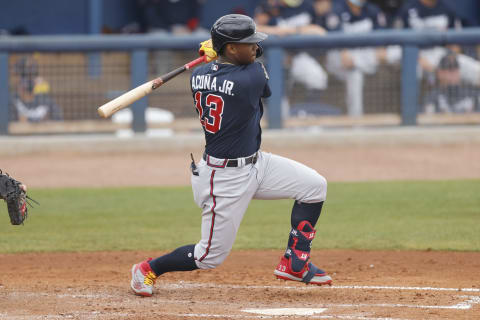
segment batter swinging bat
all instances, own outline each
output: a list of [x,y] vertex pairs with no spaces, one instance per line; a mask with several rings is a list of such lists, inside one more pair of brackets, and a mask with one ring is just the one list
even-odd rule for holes
[[149,94],[156,89],[171,79],[175,77],[185,71],[201,63],[206,61],[206,56],[202,56],[184,65],[157,78],[147,82],[133,89],[110,101],[103,105],[98,108],[98,113],[101,117],[106,118],[110,117],[111,115],[120,110],[125,108],[134,102],[140,99]]

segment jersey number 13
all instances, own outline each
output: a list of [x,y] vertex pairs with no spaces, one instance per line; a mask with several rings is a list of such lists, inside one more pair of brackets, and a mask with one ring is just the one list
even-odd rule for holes
[[195,106],[198,112],[199,116],[200,122],[207,132],[214,134],[220,130],[221,126],[224,105],[224,101],[222,97],[211,93],[207,95],[203,102],[202,99],[202,92],[198,91],[194,95],[195,102]]

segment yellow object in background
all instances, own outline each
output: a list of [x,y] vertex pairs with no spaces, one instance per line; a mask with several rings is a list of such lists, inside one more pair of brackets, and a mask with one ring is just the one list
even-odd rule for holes
[[50,87],[48,82],[42,79],[41,80],[36,82],[33,90],[33,94],[46,94],[50,92]]

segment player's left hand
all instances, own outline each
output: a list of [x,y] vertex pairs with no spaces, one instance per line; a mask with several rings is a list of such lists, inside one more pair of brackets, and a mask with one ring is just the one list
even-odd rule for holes
[[217,57],[217,53],[213,48],[212,40],[210,39],[200,43],[199,54],[200,56],[204,56],[206,57],[205,62],[210,62],[216,59]]

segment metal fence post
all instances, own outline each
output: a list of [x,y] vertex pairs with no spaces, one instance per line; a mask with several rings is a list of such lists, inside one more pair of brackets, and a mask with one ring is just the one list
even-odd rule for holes
[[[89,0],[89,23],[88,27],[90,35],[96,35],[101,34],[102,22],[103,4],[103,0]],[[88,72],[89,76],[93,78],[97,78],[101,75],[102,71],[102,67],[101,54],[98,52],[88,53]]]
[[401,109],[402,117],[402,125],[417,125],[418,100],[419,92],[418,86],[417,69],[419,51],[419,47],[408,45],[403,45],[402,62],[402,81],[401,79],[402,86],[401,90],[402,110]]
[[268,128],[273,129],[279,129],[283,127],[282,110],[282,100],[284,93],[284,72],[283,68],[284,54],[284,49],[277,47],[267,49],[267,59],[269,78],[269,83],[272,93],[271,97],[268,100]]
[[[144,49],[139,50],[134,50],[131,54],[131,87],[133,88],[138,86],[146,82],[148,77],[148,51]],[[145,117],[145,113],[147,106],[147,97],[145,97],[135,102],[132,106],[133,117],[132,128],[135,132],[146,132],[147,126]]]
[[8,135],[9,117],[9,77],[8,52],[1,52],[0,55],[0,135]]

